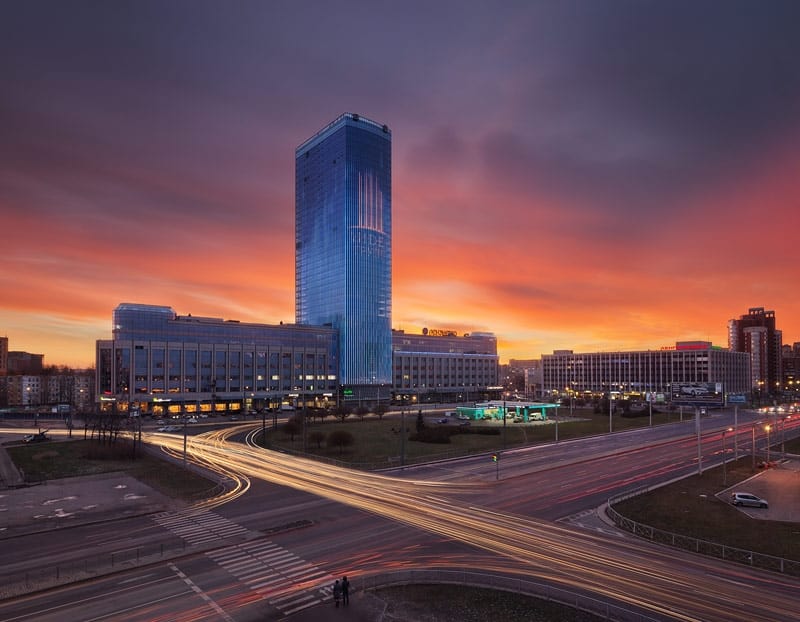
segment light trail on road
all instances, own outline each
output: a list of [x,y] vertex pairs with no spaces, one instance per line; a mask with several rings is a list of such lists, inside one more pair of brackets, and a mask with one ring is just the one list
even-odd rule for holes
[[[492,489],[490,483],[463,483],[394,478],[386,475],[352,470],[265,449],[227,441],[230,436],[256,430],[254,423],[187,438],[187,451],[191,459],[245,480],[256,478],[279,485],[292,487],[497,554],[510,561],[509,565],[496,564],[506,572],[523,574],[528,581],[534,578],[642,610],[659,619],[712,622],[796,620],[800,582],[788,577],[759,576],[721,562],[658,547],[631,539],[609,540],[605,537],[540,520],[498,512],[459,500],[466,493],[486,493]],[[178,456],[183,452],[183,437],[161,434],[147,434],[147,440],[164,446]],[[766,592],[762,586],[769,580],[774,589]]]

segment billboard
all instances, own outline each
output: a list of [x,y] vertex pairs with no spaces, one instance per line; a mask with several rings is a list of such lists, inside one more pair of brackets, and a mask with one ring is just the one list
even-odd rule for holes
[[692,383],[673,383],[671,386],[671,400],[673,404],[717,406],[722,406],[724,401],[724,396],[721,383],[706,383],[694,382]]

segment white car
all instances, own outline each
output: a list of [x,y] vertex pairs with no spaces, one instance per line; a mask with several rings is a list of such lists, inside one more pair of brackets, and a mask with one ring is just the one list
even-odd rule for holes
[[736,506],[745,506],[762,508],[767,509],[769,505],[767,501],[750,493],[744,492],[734,492],[731,496],[731,503]]
[[685,394],[696,396],[705,395],[709,393],[708,389],[706,387],[698,386],[681,386],[681,392]]

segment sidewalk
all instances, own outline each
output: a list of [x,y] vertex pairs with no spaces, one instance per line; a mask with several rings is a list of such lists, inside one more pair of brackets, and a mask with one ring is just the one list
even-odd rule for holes
[[23,480],[22,476],[11,459],[3,444],[11,438],[9,437],[0,435],[0,489],[17,487],[23,484]]
[[281,618],[282,622],[312,622],[344,620],[351,622],[376,622],[381,620],[386,606],[384,601],[369,593],[363,592],[355,592],[350,597],[350,604],[346,607],[342,605],[336,608],[332,600],[303,610],[297,613]]
[[22,434],[0,434],[0,539],[56,529],[164,511],[173,511],[186,506],[185,502],[167,497],[124,472],[114,472],[53,480],[37,485],[27,486],[5,448],[4,443],[20,441]]

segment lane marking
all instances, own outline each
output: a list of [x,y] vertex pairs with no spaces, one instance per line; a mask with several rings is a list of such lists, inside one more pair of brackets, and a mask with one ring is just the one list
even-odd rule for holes
[[205,601],[209,604],[220,617],[227,622],[234,622],[234,619],[227,614],[213,599],[204,592],[186,575],[179,569],[174,564],[170,563],[168,565],[172,571]]

